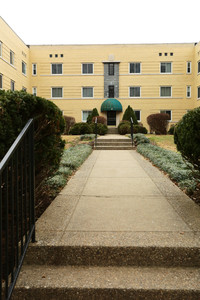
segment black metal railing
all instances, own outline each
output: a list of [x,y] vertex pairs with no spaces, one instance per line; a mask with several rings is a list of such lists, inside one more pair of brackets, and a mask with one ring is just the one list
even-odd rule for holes
[[133,121],[132,116],[130,120],[131,120],[131,134],[132,146],[133,148]]
[[0,275],[1,279],[0,288],[0,299],[10,299],[18,276],[30,241],[35,242],[35,235],[34,194],[35,185],[34,172],[34,143],[33,139],[34,133],[34,126],[32,118],[27,123],[7,153],[0,163],[0,257],[1,261],[0,266]]
[[95,118],[95,132],[94,130],[95,134],[95,145],[94,145],[96,148],[97,142],[98,128],[97,127],[97,118]]

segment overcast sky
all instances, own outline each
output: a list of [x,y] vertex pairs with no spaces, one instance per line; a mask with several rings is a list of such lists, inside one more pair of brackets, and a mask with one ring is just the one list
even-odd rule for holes
[[187,1],[179,0],[95,0],[11,0],[3,0],[0,5],[0,15],[21,38],[27,44],[88,44],[153,43],[187,43],[200,41],[200,0],[194,0]]

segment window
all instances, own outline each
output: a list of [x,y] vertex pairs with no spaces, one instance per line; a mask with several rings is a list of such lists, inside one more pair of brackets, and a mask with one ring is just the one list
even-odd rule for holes
[[191,86],[187,86],[187,90],[186,95],[187,93],[187,98],[190,98],[191,96]]
[[198,73],[200,73],[200,60],[198,63]]
[[37,64],[32,64],[32,75],[37,75]]
[[82,122],[86,122],[88,117],[92,112],[91,110],[86,110],[88,111],[85,110],[83,111],[82,112]]
[[197,91],[198,99],[200,99],[200,88],[199,86]]
[[129,96],[132,97],[140,97],[140,87],[130,87],[129,92]]
[[53,87],[52,90],[52,98],[62,98],[63,96],[63,88],[61,87]]
[[11,81],[11,91],[14,91],[15,89],[15,83],[12,79]]
[[171,64],[172,66],[171,62],[161,62],[160,65],[160,72],[163,73],[171,73]]
[[33,87],[32,90],[32,92],[34,96],[37,96],[37,87]]
[[0,58],[2,55],[2,42],[0,40]]
[[130,68],[129,72],[132,73],[140,73],[141,72],[140,69],[140,63],[130,63]]
[[167,53],[163,54],[166,56],[169,54]]
[[60,53],[60,57],[63,57],[65,55],[61,54]]
[[134,112],[136,116],[137,121],[139,121],[140,123],[141,119],[141,111],[139,110],[134,110]]
[[191,61],[187,62],[187,74],[190,74],[191,72],[191,62],[189,62]]
[[114,65],[115,64],[112,63],[108,64],[108,75],[114,75]]
[[159,56],[162,56],[162,53],[159,53]]
[[49,57],[52,58],[52,54],[49,54]]
[[0,89],[4,88],[3,87],[3,76],[4,75],[0,74]]
[[26,74],[26,63],[22,61],[22,72],[25,76]]
[[51,64],[51,73],[54,74],[62,74],[62,64]]
[[82,66],[82,74],[93,74],[93,64],[91,63],[83,63]]
[[10,64],[13,65],[14,65],[14,52],[10,50]]
[[55,54],[56,59],[58,56],[58,54]]
[[115,93],[114,90],[114,85],[109,85],[108,88],[108,98],[114,98]]
[[93,87],[83,87],[82,90],[82,97],[92,98],[93,96]]
[[172,95],[172,88],[169,86],[162,86],[164,87],[160,87],[160,97],[171,97]]
[[170,110],[160,110],[160,113],[164,113],[169,115],[170,119],[169,121],[172,121],[172,111]]
[[170,56],[173,56],[173,53],[171,51]]
[[28,88],[22,87],[22,91],[26,91],[25,92],[28,90],[26,89]]

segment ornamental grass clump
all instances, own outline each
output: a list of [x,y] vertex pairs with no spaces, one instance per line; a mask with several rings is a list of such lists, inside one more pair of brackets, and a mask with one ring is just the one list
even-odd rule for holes
[[196,181],[193,175],[194,173],[193,167],[191,164],[187,163],[183,160],[181,155],[172,151],[164,149],[154,145],[150,144],[139,144],[137,147],[137,151],[141,154],[147,158],[155,165],[167,173],[172,180],[176,181],[181,189],[185,189],[188,193],[190,193],[195,189],[196,185]]

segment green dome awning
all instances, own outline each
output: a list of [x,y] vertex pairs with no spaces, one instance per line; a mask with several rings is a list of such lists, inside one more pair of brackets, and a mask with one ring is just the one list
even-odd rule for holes
[[108,111],[118,111],[122,112],[122,107],[121,103],[116,99],[114,98],[110,98],[106,100],[102,103],[101,108],[101,112]]

